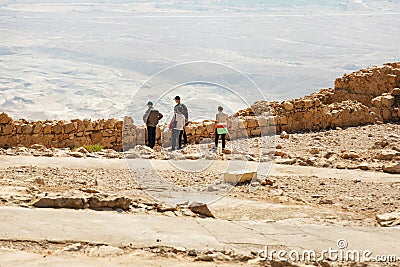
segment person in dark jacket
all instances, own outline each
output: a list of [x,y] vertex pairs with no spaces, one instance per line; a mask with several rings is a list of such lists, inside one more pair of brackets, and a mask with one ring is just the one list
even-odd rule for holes
[[158,110],[154,109],[153,104],[150,100],[147,104],[148,108],[148,109],[143,116],[143,120],[147,127],[148,139],[148,145],[150,148],[154,148],[156,141],[156,127],[159,122],[163,117],[163,116]]
[[[174,108],[174,113],[178,113],[177,112],[178,107],[182,107],[182,115],[184,115],[185,119],[185,126],[187,126],[189,122],[188,119],[188,110],[185,104],[181,103],[181,99],[180,96],[176,96],[175,99],[176,105]],[[180,134],[179,139],[179,147],[182,147],[182,138],[183,136],[184,145],[187,145],[188,141],[187,140],[187,135],[185,129],[185,127],[183,127],[183,129]]]

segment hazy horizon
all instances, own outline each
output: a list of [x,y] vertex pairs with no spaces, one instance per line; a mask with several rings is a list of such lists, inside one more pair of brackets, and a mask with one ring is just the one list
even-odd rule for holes
[[[0,109],[15,118],[40,119],[103,118],[124,116],[129,103],[133,104],[135,121],[139,121],[148,101],[166,93],[155,89],[142,97],[136,94],[141,85],[150,77],[168,67],[195,61],[218,63],[240,71],[256,83],[267,100],[284,100],[303,96],[323,88],[332,87],[335,78],[362,68],[400,60],[400,39],[398,26],[400,22],[400,0],[384,1],[363,0],[321,1],[314,0],[200,1],[121,1],[90,1],[70,3],[66,1],[10,1],[0,2]],[[212,117],[218,104],[222,104],[233,111],[244,106],[231,95],[214,88],[190,86],[180,93],[188,104],[193,117]],[[238,95],[246,94],[247,89],[237,77],[226,73],[220,77],[237,86]],[[169,96],[160,103],[160,109],[165,112],[171,111],[174,103]],[[171,80],[181,80],[180,73],[175,73]],[[256,94],[247,99],[251,101],[262,97]],[[195,77],[196,71],[192,71],[189,77]]]

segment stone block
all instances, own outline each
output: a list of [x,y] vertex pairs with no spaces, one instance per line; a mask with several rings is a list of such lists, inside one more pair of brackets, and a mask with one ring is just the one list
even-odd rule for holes
[[2,133],[3,135],[7,135],[12,134],[14,127],[14,125],[12,124],[6,124],[2,129]]
[[58,123],[52,127],[52,133],[57,134],[63,133],[63,127],[61,123]]
[[33,127],[33,133],[36,134],[41,133],[43,128],[43,127],[42,123],[36,123]]
[[239,183],[249,182],[257,178],[257,172],[253,171],[244,170],[241,170],[237,171],[233,171],[225,172],[223,175],[225,184],[226,183],[230,183],[234,184]]
[[286,111],[290,111],[294,109],[294,106],[291,102],[285,101],[282,105],[285,110]]
[[71,123],[66,123],[64,126],[64,133],[71,133],[75,131],[76,131],[77,127],[77,123],[75,122],[69,122]]
[[11,122],[12,122],[12,118],[9,117],[8,114],[7,114],[3,112],[3,113],[0,114],[0,124],[7,124]]
[[24,134],[31,134],[33,129],[34,128],[30,125],[27,124],[23,125],[22,124],[21,132]]

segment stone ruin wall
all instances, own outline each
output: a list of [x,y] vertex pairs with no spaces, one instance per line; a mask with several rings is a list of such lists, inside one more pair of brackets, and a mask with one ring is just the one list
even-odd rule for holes
[[[279,133],[283,131],[291,132],[310,131],[317,131],[332,128],[364,125],[368,124],[400,121],[400,63],[389,63],[382,66],[363,69],[335,80],[335,88],[324,89],[305,97],[282,102],[257,101],[251,108],[239,111],[230,118],[229,139],[234,139]],[[99,144],[106,148],[111,148],[117,150],[127,149],[146,142],[146,130],[144,126],[136,126],[130,117],[126,117],[122,120],[115,119],[85,120],[76,119],[69,121],[56,120],[52,121],[41,121],[13,120],[3,112],[0,116],[0,147],[21,145],[28,146],[35,144],[42,144],[47,147],[78,147],[84,145]],[[214,136],[214,123],[211,121],[191,122],[187,128],[188,139],[190,143],[198,143]],[[157,143],[164,146],[170,146],[171,133],[166,124],[157,127]]]
[[68,121],[59,120],[49,121],[28,121],[23,119],[17,120],[12,120],[5,112],[0,115],[0,147],[11,147],[19,145],[28,147],[34,144],[41,144],[47,147],[55,147],[57,148],[70,147],[70,148],[93,144],[100,144],[107,148],[112,148],[117,150],[121,150],[122,136],[122,132],[123,120],[111,119],[106,120],[102,119],[93,121],[87,119],[81,120],[77,119]]
[[277,132],[285,131],[292,132],[306,131],[310,130],[315,131],[338,127],[356,126],[382,122],[398,122],[400,117],[399,105],[400,99],[400,63],[389,63],[379,67],[374,67],[358,71],[351,74],[346,74],[341,78],[336,79],[335,84],[335,88],[324,89],[305,97],[280,103],[274,102],[259,101],[253,104],[251,109],[240,111],[235,116],[244,117],[258,115],[268,112],[274,115],[276,123],[276,128]]

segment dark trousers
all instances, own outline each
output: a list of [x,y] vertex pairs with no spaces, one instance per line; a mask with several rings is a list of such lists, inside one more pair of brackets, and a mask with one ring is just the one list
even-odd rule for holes
[[155,146],[156,140],[156,127],[151,126],[147,126],[148,138],[148,145],[151,149],[152,148]]
[[[177,130],[173,129],[172,131],[171,142],[172,150],[175,150],[176,148],[177,142],[178,144],[182,143],[181,142],[180,138],[181,134],[182,131],[181,130]],[[179,148],[181,148],[180,144],[179,146]]]
[[[185,129],[185,127],[184,127],[179,136],[179,145],[180,149],[182,146],[182,136],[183,138],[183,139],[185,146],[188,142],[187,139],[187,135]],[[185,124],[185,125],[186,126],[188,123]]]
[[222,142],[222,149],[225,149],[226,138],[226,134],[219,134],[218,135],[217,130],[215,130],[215,147],[218,147],[219,136],[221,136]]

